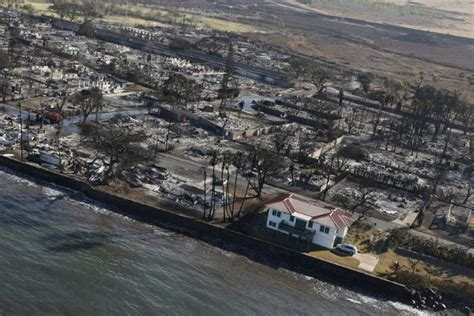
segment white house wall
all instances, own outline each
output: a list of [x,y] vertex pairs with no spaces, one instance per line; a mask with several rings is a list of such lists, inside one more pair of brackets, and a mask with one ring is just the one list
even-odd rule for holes
[[[320,224],[313,222],[313,227],[309,228],[309,223],[307,220],[306,228],[314,233],[312,243],[326,248],[333,248],[336,236],[344,238],[348,230],[347,228],[337,230],[337,229],[333,227],[329,227],[329,233],[321,232],[320,229]],[[285,221],[286,224],[295,227],[296,220],[290,222],[290,214],[277,210],[274,211],[281,212],[281,217],[272,214],[273,209],[268,209],[267,216],[266,227],[270,229],[278,231],[285,234],[288,234],[288,232],[278,229],[278,225],[281,221]],[[270,223],[271,222],[277,223],[275,227],[271,226]]]
[[[278,225],[281,221],[285,221],[288,224],[292,226],[295,224],[289,221],[290,217],[290,214],[279,211],[281,213],[281,217],[279,217],[272,215],[272,213],[273,209],[268,209],[267,217],[267,221],[266,226],[271,229],[279,231],[283,233],[288,234],[286,231],[278,230]],[[270,226],[269,222],[273,222],[276,223],[276,227]],[[279,210],[274,210],[277,211]]]
[[319,231],[320,227],[320,225],[318,224],[314,224],[312,225],[317,227],[313,230],[317,233],[313,236],[313,243],[321,246],[327,248],[333,248],[334,244],[336,230],[335,229],[330,227],[329,233],[328,234]]
[[344,229],[339,229],[337,233],[337,236],[341,238],[344,238],[346,235],[348,231],[348,228],[346,227],[342,228]]

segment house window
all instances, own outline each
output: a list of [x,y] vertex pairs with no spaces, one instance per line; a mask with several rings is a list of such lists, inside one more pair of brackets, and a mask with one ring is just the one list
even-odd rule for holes
[[273,216],[277,216],[277,211],[276,210],[272,210],[272,214]]
[[328,234],[329,234],[329,227],[325,227],[325,233]]
[[320,232],[325,232],[323,233],[329,234],[330,229],[328,228],[330,227],[326,227],[322,225],[320,227]]
[[310,221],[309,220],[308,225],[309,228],[313,228],[313,223],[314,222]]
[[278,211],[277,213],[277,217],[281,217],[281,212]]
[[274,227],[276,227],[276,223],[272,221],[269,221],[269,226]]
[[290,221],[293,222],[294,220],[294,216],[290,216]]

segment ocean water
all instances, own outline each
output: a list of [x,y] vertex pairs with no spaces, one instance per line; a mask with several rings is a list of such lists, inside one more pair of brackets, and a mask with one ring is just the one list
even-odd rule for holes
[[42,186],[0,168],[0,315],[352,315],[429,315],[405,305],[363,295],[323,282],[284,270],[278,270],[253,262],[247,258],[215,248],[209,245],[166,230],[135,221],[108,211],[105,207],[86,200],[78,193],[50,186]]

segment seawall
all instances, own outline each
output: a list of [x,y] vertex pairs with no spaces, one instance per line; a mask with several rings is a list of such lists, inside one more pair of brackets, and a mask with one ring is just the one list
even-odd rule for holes
[[373,296],[380,296],[386,299],[407,303],[411,302],[412,296],[409,290],[403,285],[348,268],[301,253],[292,250],[236,231],[168,211],[153,207],[93,188],[86,182],[27,163],[6,157],[0,156],[0,165],[19,173],[33,177],[38,180],[48,182],[81,192],[87,197],[105,204],[113,211],[137,220],[169,229],[229,251],[248,257],[254,261],[276,268],[282,268],[311,277],[319,279],[359,292]]

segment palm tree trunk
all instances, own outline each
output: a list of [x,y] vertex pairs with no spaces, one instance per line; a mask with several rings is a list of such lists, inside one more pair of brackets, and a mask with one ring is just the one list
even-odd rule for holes
[[239,218],[241,214],[241,212],[242,210],[247,197],[248,192],[250,185],[250,181],[248,181],[244,195],[243,199],[238,212],[236,216],[238,217],[236,218]]
[[207,201],[207,185],[206,187],[207,175],[206,170],[204,170],[204,183],[203,181],[204,189],[204,200],[203,204],[204,204],[203,208],[203,212],[202,219],[205,219],[206,215]]
[[232,200],[233,198],[232,209],[232,217],[234,214],[235,206],[236,196],[237,184],[238,178],[239,168],[237,168],[234,182],[234,186],[233,195]]

